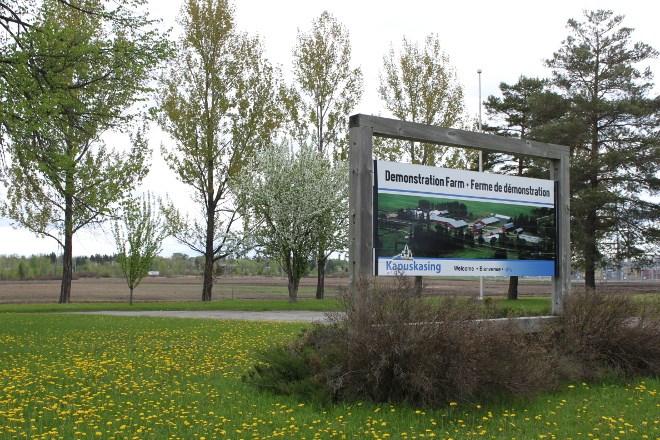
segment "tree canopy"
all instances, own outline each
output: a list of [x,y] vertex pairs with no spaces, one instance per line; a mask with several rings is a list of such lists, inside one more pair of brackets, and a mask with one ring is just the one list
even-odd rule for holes
[[130,199],[124,202],[120,220],[115,221],[113,228],[113,235],[118,252],[117,259],[129,287],[129,304],[133,304],[133,291],[141,282],[147,274],[153,261],[162,248],[162,242],[169,234],[169,229],[160,214],[157,202],[151,194],[147,193],[138,200]]
[[[532,78],[521,75],[516,83],[509,84],[502,82],[499,86],[501,97],[493,95],[489,96],[484,104],[489,120],[484,126],[484,131],[498,134],[503,136],[547,142],[554,142],[553,133],[550,129],[557,118],[561,118],[565,113],[567,104],[564,99],[552,90],[550,81],[546,79]],[[548,162],[528,157],[520,156],[513,158],[506,155],[488,153],[486,157],[484,169],[496,169],[500,172],[522,176],[542,178],[548,178]]]
[[584,268],[586,287],[595,288],[595,271],[605,252],[616,261],[646,257],[660,244],[660,205],[650,198],[660,192],[659,100],[648,96],[653,87],[651,70],[642,64],[658,56],[658,52],[646,43],[632,41],[633,29],[623,26],[624,17],[605,10],[585,11],[584,21],[569,19],[567,26],[569,34],[563,41],[561,46],[546,63],[553,71],[552,82],[568,104],[568,109],[558,124],[563,137],[559,142],[571,146],[571,187],[572,245],[577,263]]
[[293,50],[294,66],[294,107],[290,114],[296,128],[296,133],[302,142],[311,141],[319,151],[329,155],[335,160],[340,159],[345,160],[348,156],[348,115],[361,98],[363,90],[363,80],[360,68],[351,68],[351,45],[348,30],[333,16],[325,10],[318,18],[313,21],[311,30],[307,33],[298,31],[297,42]]
[[241,208],[245,212],[246,228],[257,248],[265,255],[278,261],[287,275],[289,283],[289,301],[296,302],[300,278],[308,272],[310,263],[314,259],[317,248],[316,232],[317,224],[329,218],[333,221],[348,215],[348,172],[345,162],[332,163],[316,150],[315,146],[303,145],[295,152],[290,145],[283,143],[266,150],[260,150],[251,164],[236,182]]
[[279,72],[264,59],[259,40],[236,31],[233,19],[233,10],[226,0],[187,0],[182,8],[180,23],[183,29],[177,56],[161,80],[162,90],[159,97],[157,119],[161,127],[173,139],[173,145],[161,148],[164,158],[177,177],[192,190],[192,200],[198,209],[198,216],[184,214],[171,202],[163,212],[172,227],[174,237],[205,257],[202,301],[211,300],[213,281],[213,263],[238,249],[239,237],[235,232],[237,216],[228,182],[259,149],[268,144],[283,121],[284,116],[281,105]]
[[[443,51],[438,35],[428,35],[422,48],[404,37],[399,54],[391,47],[389,52],[383,59],[383,71],[381,72],[378,93],[386,108],[395,118],[407,121],[446,127],[455,127],[462,124],[464,111],[463,90],[454,68],[450,63],[449,56]],[[450,158],[451,149],[433,144],[423,144],[405,141],[389,141],[373,145],[376,156],[395,161],[405,161],[416,164],[431,165],[439,165]]]
[[[81,228],[100,223],[111,213],[114,203],[124,198],[145,175],[150,152],[144,137],[144,128],[134,123],[143,112],[139,104],[149,90],[150,73],[168,53],[168,43],[147,18],[126,9],[108,21],[103,2],[95,0],[66,1],[45,0],[30,25],[0,47],[0,59],[11,61],[0,63],[0,106],[1,140],[10,158],[3,181],[7,188],[7,202],[2,205],[2,213],[14,222],[40,235],[54,238],[64,249],[63,273],[60,302],[69,302],[72,272],[72,236]],[[108,148],[103,136],[110,131],[129,132],[132,147]]]

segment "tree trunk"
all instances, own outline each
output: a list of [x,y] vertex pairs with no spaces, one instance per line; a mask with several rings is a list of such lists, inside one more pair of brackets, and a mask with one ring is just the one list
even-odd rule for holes
[[213,198],[213,193],[211,190],[208,194],[207,207],[208,205],[206,218],[207,222],[206,228],[205,249],[205,260],[203,280],[203,284],[202,301],[211,301],[212,299],[213,276],[214,254],[214,241],[213,243],[215,224],[215,204]]
[[324,299],[324,285],[326,265],[327,261],[327,257],[323,254],[318,256],[317,263],[317,282],[316,299]]
[[507,298],[509,300],[517,300],[518,298],[518,287],[519,277],[517,276],[512,276],[510,277],[509,278],[509,285],[508,289]]
[[66,194],[65,199],[64,239],[63,260],[63,267],[60,296],[58,302],[61,304],[66,304],[70,303],[71,288],[73,272],[72,246],[73,226],[73,197]]
[[585,288],[588,290],[595,290],[595,269],[591,268],[585,268]]
[[66,304],[70,303],[71,288],[73,271],[72,262],[72,238],[68,233],[65,237],[65,241],[63,257],[63,269],[59,302],[61,304]]
[[133,303],[133,292],[134,288],[132,287],[130,287],[129,290],[129,305],[132,305]]
[[[591,204],[588,209],[586,217],[587,219],[585,226],[585,246],[584,250],[585,270],[585,288],[588,290],[595,290],[595,270],[598,257],[597,231],[598,215],[598,207]],[[591,129],[590,166],[599,163],[599,130],[598,119],[592,116]],[[596,191],[600,185],[599,172],[591,170],[589,177],[589,184],[592,190]],[[592,96],[592,105],[596,108],[596,100],[599,94],[599,80],[597,75],[594,79],[594,93]]]
[[289,303],[293,303],[297,302],[297,296],[299,284],[300,279],[294,279],[292,275],[288,275],[288,281]]
[[593,211],[587,214],[587,221],[585,227],[585,240],[586,242],[584,246],[585,278],[585,288],[589,290],[593,290],[596,288],[595,279],[595,271],[598,258],[598,251],[596,237],[597,212]]
[[[519,276],[510,276],[509,279],[509,283],[507,295],[507,300],[518,300],[518,292]],[[518,161],[517,176],[523,176],[524,168],[524,161],[522,156],[518,157]],[[526,127],[524,122],[521,127],[521,139],[526,139]],[[518,252],[518,258],[520,258],[520,254]],[[518,248],[517,244],[515,248]]]
[[212,297],[213,277],[213,257],[206,254],[205,257],[204,273],[203,278],[203,284],[202,301],[211,301]]
[[597,215],[588,215],[588,220],[585,228],[586,242],[584,246],[585,278],[585,288],[595,290],[595,272],[598,255],[598,251],[596,241],[595,219]]

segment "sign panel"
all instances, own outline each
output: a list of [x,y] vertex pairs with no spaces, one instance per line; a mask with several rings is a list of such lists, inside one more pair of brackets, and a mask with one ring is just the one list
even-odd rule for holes
[[374,233],[374,275],[471,276],[497,275],[506,276],[555,276],[556,246],[555,191],[554,181],[381,161],[374,161]]

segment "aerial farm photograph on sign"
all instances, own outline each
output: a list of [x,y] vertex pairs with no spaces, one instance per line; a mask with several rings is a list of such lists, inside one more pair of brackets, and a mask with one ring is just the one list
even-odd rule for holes
[[382,161],[375,161],[374,234],[374,275],[473,276],[554,276],[556,255],[555,181]]

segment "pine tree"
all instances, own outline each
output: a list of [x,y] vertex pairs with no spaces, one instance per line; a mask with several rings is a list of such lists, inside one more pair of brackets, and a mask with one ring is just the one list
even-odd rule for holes
[[585,284],[587,288],[595,288],[595,271],[606,252],[618,263],[623,259],[642,258],[660,243],[660,205],[647,196],[657,195],[660,190],[660,145],[659,129],[660,102],[648,96],[653,87],[651,70],[642,64],[658,56],[658,52],[646,43],[632,41],[633,29],[622,25],[624,17],[605,10],[585,11],[583,23],[573,19],[568,21],[569,34],[558,51],[546,63],[553,71],[553,83],[570,105],[565,117],[556,125],[565,137],[554,142],[571,146],[571,220],[572,246],[576,259],[585,272]]
[[[520,139],[529,139],[541,141],[550,141],[543,136],[547,135],[545,128],[555,118],[562,117],[565,110],[564,99],[549,90],[548,80],[521,76],[517,82],[511,85],[502,82],[499,86],[502,98],[490,95],[485,103],[485,107],[488,115],[492,120],[491,124],[485,126],[485,131]],[[548,165],[547,161],[522,156],[512,157],[502,154],[489,153],[487,163],[489,168],[497,168],[497,171],[515,175],[539,178],[548,178]],[[511,276],[509,280],[508,299],[515,301],[518,297],[518,276]]]

